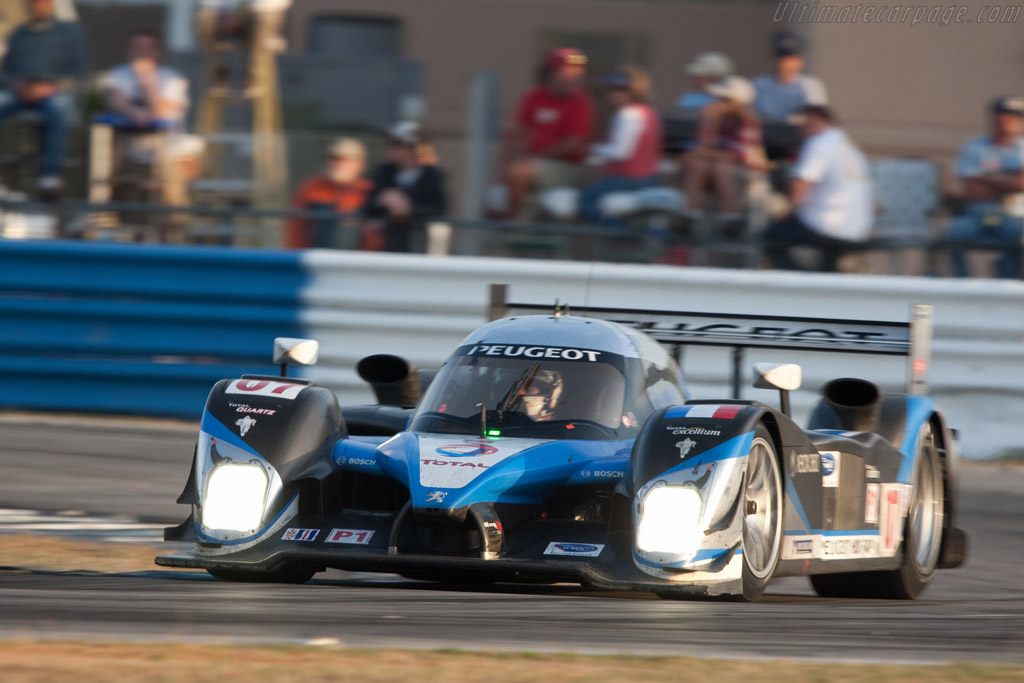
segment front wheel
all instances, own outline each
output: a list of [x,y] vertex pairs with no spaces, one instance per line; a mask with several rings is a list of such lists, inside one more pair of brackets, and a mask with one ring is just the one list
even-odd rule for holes
[[742,501],[743,522],[742,535],[742,597],[746,600],[754,600],[761,596],[774,571],[780,556],[782,536],[782,486],[778,460],[771,436],[762,424],[756,428],[747,462]]

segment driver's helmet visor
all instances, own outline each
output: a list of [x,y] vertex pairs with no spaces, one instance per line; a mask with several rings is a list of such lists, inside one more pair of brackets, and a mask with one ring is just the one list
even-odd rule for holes
[[591,350],[519,345],[473,345],[460,348],[435,379],[420,405],[417,414],[436,413],[470,419],[485,410],[498,412],[501,418],[514,422],[516,414],[535,422],[560,422],[589,421],[611,429],[620,428],[625,413],[626,387],[623,358],[615,354]]

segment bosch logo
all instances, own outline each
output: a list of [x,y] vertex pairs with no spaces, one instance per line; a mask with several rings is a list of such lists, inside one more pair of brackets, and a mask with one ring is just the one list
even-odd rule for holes
[[494,454],[498,452],[498,448],[484,443],[477,443],[460,443],[444,445],[437,448],[436,453],[450,457],[474,457],[490,455]]
[[594,471],[592,475],[596,477],[611,478],[616,478],[620,479],[624,476],[623,472],[619,471]]

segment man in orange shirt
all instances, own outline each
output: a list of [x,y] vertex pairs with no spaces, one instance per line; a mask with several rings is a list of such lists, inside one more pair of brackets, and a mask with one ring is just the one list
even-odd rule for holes
[[[360,210],[373,186],[372,182],[361,177],[365,167],[366,150],[362,143],[352,138],[340,138],[331,145],[323,174],[309,179],[300,186],[292,199],[291,208],[297,211],[313,211],[320,210],[354,214]],[[285,247],[295,249],[334,246],[333,234],[338,223],[334,220],[313,220],[305,218],[295,218],[288,221],[285,239]]]

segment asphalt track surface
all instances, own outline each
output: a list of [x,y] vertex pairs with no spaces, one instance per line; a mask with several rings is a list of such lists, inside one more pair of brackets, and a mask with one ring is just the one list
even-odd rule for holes
[[[598,593],[575,586],[440,586],[392,577],[329,572],[302,586],[231,584],[201,574],[159,570],[129,574],[48,573],[17,570],[16,558],[0,558],[0,608],[0,637],[80,638],[155,641],[318,643],[343,646],[487,649],[929,663],[969,660],[1024,663],[1024,468],[969,464],[961,469],[961,525],[972,542],[967,566],[939,573],[920,601],[908,602],[839,600],[815,598],[806,579],[783,579],[773,583],[760,603],[664,601],[645,594]],[[193,427],[128,421],[19,417],[0,419],[0,508],[69,511],[177,523],[185,514],[173,503],[186,477],[194,440]]]

